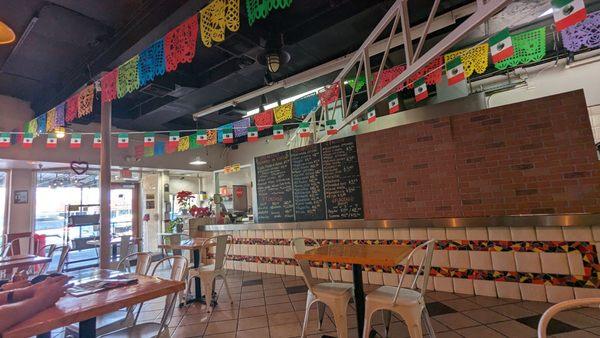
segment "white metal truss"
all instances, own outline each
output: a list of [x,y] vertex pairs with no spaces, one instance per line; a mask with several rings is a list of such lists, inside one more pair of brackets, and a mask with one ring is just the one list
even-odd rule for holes
[[[193,115],[196,120],[207,115],[229,107],[234,107],[238,104],[282,88],[290,88],[295,86],[342,69],[348,62],[348,60],[356,53],[352,53],[341,57],[276,82],[270,85],[258,89],[226,101],[204,108]],[[430,33],[444,29],[457,23],[455,22],[476,12],[477,6],[476,2],[472,2],[433,18],[427,27],[427,23],[417,25],[411,28],[410,35],[415,37],[422,36],[424,29]],[[379,41],[372,44],[368,51],[371,56],[381,53],[386,49],[394,48],[403,45],[405,41],[401,33],[395,34],[391,41],[391,45],[387,47],[387,41]]]
[[[418,46],[413,52],[412,43],[404,44],[406,63],[406,69],[375,94],[375,89],[380,77],[399,23],[402,28],[402,41],[413,41],[408,12],[408,0],[397,0],[391,7],[362,45],[354,54],[335,79],[334,83],[339,83],[341,103],[343,108],[343,120],[337,127],[341,129],[363,114],[376,104],[394,92],[395,88],[427,64],[450,48],[469,32],[507,5],[512,0],[478,0],[476,9],[473,14],[424,54],[420,55],[425,40],[428,34],[440,1],[435,0],[427,21],[423,28]],[[364,71],[366,81],[367,101],[354,111],[350,112],[355,92],[353,88],[348,100],[346,93],[344,81],[348,74],[358,65],[354,79],[355,83]],[[371,85],[370,80],[371,74],[370,58],[373,54],[369,51],[381,34],[392,21],[392,30],[386,42],[378,74]],[[325,134],[317,142],[328,140],[329,135]]]

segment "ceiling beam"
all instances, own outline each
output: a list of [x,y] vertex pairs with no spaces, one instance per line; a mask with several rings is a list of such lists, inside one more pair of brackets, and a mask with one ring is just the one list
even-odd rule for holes
[[[343,69],[356,54],[352,53],[315,67],[272,84],[215,105],[203,109],[193,114],[195,120],[220,110],[237,105],[244,102],[279,89],[292,87],[320,77]],[[441,30],[455,24],[457,19],[467,17],[476,11],[477,5],[473,2],[456,9],[435,17],[430,24],[429,33]],[[373,43],[369,48],[369,55],[373,56],[384,52],[387,45],[387,39]],[[411,28],[410,32],[412,37],[417,37],[421,36],[425,28],[426,24],[424,23]],[[401,33],[395,35],[391,40],[391,49],[405,44]]]

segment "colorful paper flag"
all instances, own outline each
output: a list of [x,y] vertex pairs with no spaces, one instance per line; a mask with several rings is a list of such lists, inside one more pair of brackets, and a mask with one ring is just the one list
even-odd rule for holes
[[338,129],[337,128],[337,123],[335,119],[331,119],[333,120],[327,120],[326,122],[326,126],[327,134],[329,135],[333,135],[337,134]]
[[551,2],[553,10],[553,15],[557,32],[565,29],[582,21],[586,19],[587,15],[585,5],[583,0],[552,0]]
[[126,133],[119,133],[118,136],[117,148],[124,149],[124,148],[128,148],[129,144],[129,135]]
[[95,133],[94,135],[93,144],[93,148],[96,149],[100,149],[102,145],[102,138],[100,133]]
[[144,138],[144,147],[154,147],[155,139],[155,133],[145,133]]
[[208,140],[208,136],[206,130],[199,130],[196,135],[196,142],[197,144],[206,145]]
[[421,78],[414,82],[415,101],[418,102],[428,97],[428,91],[427,86],[423,78]]
[[22,146],[23,148],[28,149],[32,147],[33,141],[33,133],[32,133],[27,132],[23,134],[22,142]]
[[376,111],[374,108],[369,111],[368,111],[367,115],[367,119],[369,124],[375,122],[377,118]]
[[169,135],[168,144],[167,142],[167,147],[171,149],[176,149],[178,145],[180,137],[179,132],[170,132]]
[[247,141],[249,142],[253,142],[257,141],[259,136],[257,127],[248,127],[247,130]]
[[388,102],[389,114],[394,114],[400,111],[399,98],[397,93],[392,93],[388,98]]
[[52,133],[48,134],[47,135],[46,149],[55,149],[57,146],[57,142],[58,140],[56,134]]
[[277,140],[284,139],[285,135],[284,134],[284,130],[282,125],[274,125],[273,128],[273,134],[272,138],[275,140]]
[[514,49],[511,37],[508,28],[505,28],[489,39],[490,51],[492,58],[493,64],[498,63],[514,55]]
[[232,129],[228,128],[222,130],[222,136],[223,134],[222,143],[225,144],[232,144],[234,140],[233,132]]
[[446,74],[449,87],[465,79],[464,68],[460,57],[457,57],[451,60],[446,63]]
[[10,146],[11,142],[11,138],[10,133],[1,133],[0,136],[0,148],[7,148]]
[[82,135],[79,133],[73,133],[71,136],[70,141],[70,145],[68,146],[72,149],[78,149],[81,147],[82,141]]
[[355,120],[352,120],[351,125],[351,130],[353,131],[357,131],[359,128],[359,123],[357,119],[353,119]]
[[304,122],[300,123],[298,131],[301,138],[305,138],[309,137],[311,133],[310,130],[310,126],[308,122]]

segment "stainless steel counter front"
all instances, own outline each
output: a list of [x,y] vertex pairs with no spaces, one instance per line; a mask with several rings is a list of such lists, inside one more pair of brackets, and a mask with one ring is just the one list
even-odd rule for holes
[[558,226],[562,227],[583,226],[600,226],[600,214],[553,214],[551,215],[526,215],[479,217],[453,218],[418,219],[388,220],[331,220],[300,222],[272,223],[252,223],[232,224],[198,225],[194,224],[194,220],[190,220],[190,227],[197,226],[197,230],[202,231],[252,230],[285,229],[345,229],[368,228],[400,228],[423,227],[449,228],[472,227],[539,227]]

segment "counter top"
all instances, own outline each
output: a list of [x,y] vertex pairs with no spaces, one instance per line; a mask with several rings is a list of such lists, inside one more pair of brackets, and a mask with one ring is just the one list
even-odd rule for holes
[[514,227],[583,226],[600,226],[600,214],[553,214],[551,215],[526,215],[504,216],[476,217],[450,218],[418,219],[386,220],[331,220],[300,222],[272,223],[254,223],[220,224],[207,225],[203,224],[194,224],[194,220],[190,220],[190,226],[197,226],[199,231],[219,231],[256,229],[254,230],[269,229],[318,229],[389,228],[434,227],[449,228],[472,227]]

